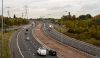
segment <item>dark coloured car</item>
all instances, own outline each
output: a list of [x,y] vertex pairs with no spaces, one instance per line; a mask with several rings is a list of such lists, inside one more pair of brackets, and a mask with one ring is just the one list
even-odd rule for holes
[[57,54],[57,52],[53,50],[49,50],[49,55],[54,56],[58,55]]
[[25,30],[28,31],[28,29]]

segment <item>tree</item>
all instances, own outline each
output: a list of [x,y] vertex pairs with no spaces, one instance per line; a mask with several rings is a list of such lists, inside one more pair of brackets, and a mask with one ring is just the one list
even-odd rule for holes
[[95,16],[94,17],[95,21],[94,19],[96,25],[100,25],[100,14]]
[[91,19],[93,17],[89,14],[87,14],[86,17],[87,19]]
[[100,19],[100,14],[93,17],[96,19]]
[[78,18],[82,20],[86,19],[86,16],[84,15],[80,15]]
[[66,20],[68,19],[67,15],[64,15],[60,18]]
[[14,14],[13,18],[16,18],[16,15]]
[[70,13],[69,11],[68,14],[68,19],[71,20],[72,18],[71,14]]
[[90,19],[93,17],[89,14],[85,14],[87,15],[81,15],[77,18],[83,20]]
[[72,19],[75,20],[76,18],[75,14],[74,16],[73,14]]

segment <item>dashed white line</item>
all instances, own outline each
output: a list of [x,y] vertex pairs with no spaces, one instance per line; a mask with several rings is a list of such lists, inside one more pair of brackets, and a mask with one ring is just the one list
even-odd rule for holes
[[[24,55],[23,55],[18,43],[18,37],[21,32],[22,31],[18,32],[16,42],[17,40],[17,46],[20,53],[22,57],[23,58],[25,58]],[[25,29],[24,27],[23,31]],[[34,52],[33,55],[35,55]]]
[[35,55],[34,52],[33,55]]

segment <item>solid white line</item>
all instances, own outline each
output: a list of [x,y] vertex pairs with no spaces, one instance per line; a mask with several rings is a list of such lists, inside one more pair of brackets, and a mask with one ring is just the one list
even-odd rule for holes
[[17,44],[17,46],[20,53],[22,57],[23,58],[24,58],[24,55],[22,53],[18,43],[18,37],[21,31],[17,34],[17,40],[16,38]]

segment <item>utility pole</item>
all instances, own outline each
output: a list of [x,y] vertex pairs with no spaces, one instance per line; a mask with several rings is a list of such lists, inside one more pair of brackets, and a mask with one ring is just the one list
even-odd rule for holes
[[10,10],[9,12],[10,7],[5,7],[8,8],[7,12],[9,19],[10,17]]
[[25,5],[25,16],[27,20],[28,18],[28,7],[29,6]]
[[23,11],[22,13],[22,19],[23,17]]
[[[2,1],[2,33],[1,44],[2,45],[3,33],[3,0]],[[1,58],[2,58],[2,46],[1,48]]]

